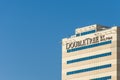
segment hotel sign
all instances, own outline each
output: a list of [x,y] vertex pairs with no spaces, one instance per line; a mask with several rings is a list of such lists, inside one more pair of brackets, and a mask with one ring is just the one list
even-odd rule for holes
[[100,35],[102,36],[98,36],[91,38],[87,38],[83,40],[71,42],[70,43],[66,43],[66,49],[68,49],[66,50],[75,48],[88,45],[101,42],[104,41],[111,40],[112,38],[112,36],[108,37],[107,35],[107,37],[104,35]]

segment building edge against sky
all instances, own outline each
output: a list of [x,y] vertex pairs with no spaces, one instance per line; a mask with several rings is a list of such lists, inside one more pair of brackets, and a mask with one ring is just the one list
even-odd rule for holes
[[66,38],[62,39],[62,80],[120,80],[119,73],[120,61],[119,63],[120,56],[119,52],[120,52],[119,48],[120,46],[119,41],[120,43],[120,28],[116,26],[110,27],[108,27],[100,25],[95,24],[95,25],[86,26],[81,28],[77,28],[75,31],[75,35],[73,35],[69,38]]

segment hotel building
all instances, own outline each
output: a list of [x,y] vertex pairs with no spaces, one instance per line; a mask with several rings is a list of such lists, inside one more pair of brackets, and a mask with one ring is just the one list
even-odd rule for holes
[[75,35],[73,35],[69,38],[66,38],[62,39],[62,80],[120,80],[119,72],[120,64],[119,59],[120,61],[120,49],[119,51],[120,43],[119,45],[120,39],[120,28],[116,26],[110,27],[103,26],[95,24],[96,25],[85,26],[87,27],[77,28],[75,31]]

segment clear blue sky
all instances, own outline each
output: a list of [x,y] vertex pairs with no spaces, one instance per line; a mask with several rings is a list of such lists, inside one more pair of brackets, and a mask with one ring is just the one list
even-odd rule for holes
[[99,24],[111,26],[115,25],[119,25],[120,27],[120,1],[118,0],[0,0],[0,80],[61,80],[61,45],[60,43],[62,38],[67,37],[68,37],[73,34],[74,34],[74,31],[77,27],[89,25],[97,23]]

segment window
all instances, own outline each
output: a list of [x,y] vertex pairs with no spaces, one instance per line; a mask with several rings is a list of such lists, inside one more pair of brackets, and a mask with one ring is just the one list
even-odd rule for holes
[[94,67],[84,69],[73,71],[67,72],[67,75],[70,75],[80,73],[92,71],[102,69],[111,67],[111,64],[105,64],[107,65],[103,65]]
[[90,31],[82,32],[81,35],[82,36],[93,33],[97,32],[95,31],[97,30],[92,30]]
[[104,77],[92,79],[89,80],[106,80],[111,79],[111,76],[106,76]]
[[91,56],[80,58],[72,60],[67,61],[67,64],[71,64],[72,63],[84,61],[94,59],[103,57],[108,56],[112,55],[111,54],[111,52],[107,52],[107,53],[100,54]]

